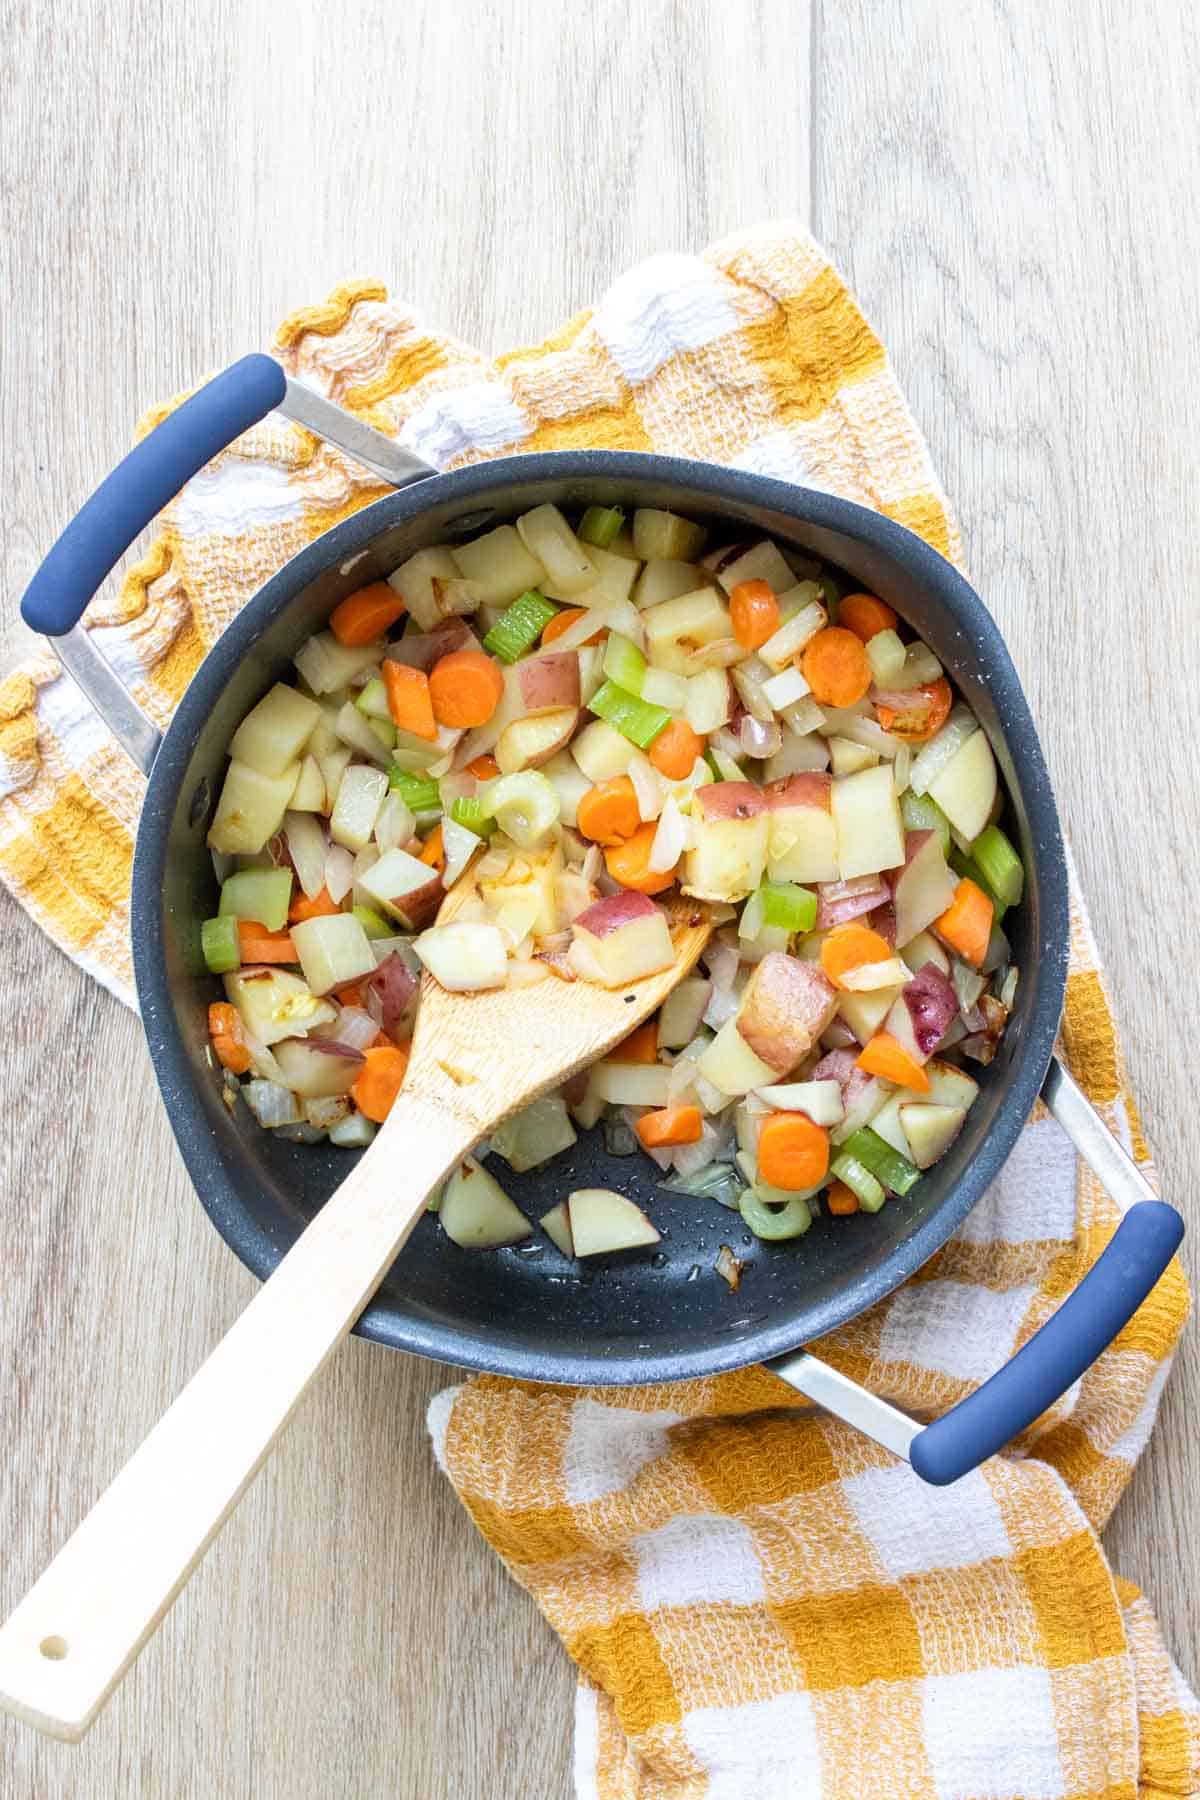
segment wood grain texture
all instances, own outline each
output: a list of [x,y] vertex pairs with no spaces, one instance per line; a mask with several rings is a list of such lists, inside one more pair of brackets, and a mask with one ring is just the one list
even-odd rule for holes
[[[24,647],[16,601],[53,532],[124,448],[141,409],[268,337],[279,316],[351,275],[378,274],[440,324],[492,348],[537,337],[640,254],[691,247],[757,217],[810,210],[885,335],[964,521],[974,573],[1009,636],[1045,733],[1168,1190],[1179,1200],[1200,1148],[1186,1061],[1160,1049],[1189,1031],[1186,932],[1200,914],[1188,717],[1195,699],[1197,357],[1194,322],[1197,42],[1185,0],[1157,0],[1130,18],[1111,0],[940,6],[937,0],[822,0],[812,44],[808,6],[783,0],[646,0],[634,31],[614,0],[569,14],[545,0],[355,1],[333,13],[309,0],[202,0],[182,12],[137,0],[0,1],[0,286],[8,305],[0,345],[2,656]],[[571,1674],[557,1643],[455,1504],[427,1449],[422,1410],[449,1372],[356,1341],[341,1352],[114,1706],[79,1750],[48,1744],[0,1720],[0,1790],[19,1799],[366,1800],[557,1800],[568,1792]],[[10,1607],[250,1295],[252,1281],[211,1233],[183,1174],[153,1092],[138,1028],[3,902],[9,954],[0,960],[11,1115],[0,1148],[6,1254],[0,1387],[5,1433],[0,1611]],[[1185,1348],[1156,1440],[1108,1536],[1121,1567],[1148,1585],[1191,1677],[1200,1673],[1200,1583],[1182,1545],[1197,1515],[1197,1350]],[[46,1038],[62,1049],[47,1083]]]
[[[963,524],[971,575],[1000,623],[1030,697],[1082,877],[1164,1191],[1191,1219],[1183,1253],[1194,1282],[1200,1269],[1200,1131],[1187,1052],[1195,1028],[1194,939],[1200,904],[1196,752],[1189,724],[1200,688],[1200,638],[1197,634],[1200,375],[1195,288],[1200,232],[1194,197],[1200,162],[1193,107],[1200,77],[1200,36],[1189,0],[1157,0],[1134,16],[1114,0],[947,7],[936,0],[823,0],[815,61],[814,226],[852,280],[888,345]],[[1147,1587],[1185,1672],[1200,1678],[1200,1574],[1190,1546],[1200,1514],[1200,1338],[1187,1334],[1151,1446],[1106,1536],[1116,1567]]]

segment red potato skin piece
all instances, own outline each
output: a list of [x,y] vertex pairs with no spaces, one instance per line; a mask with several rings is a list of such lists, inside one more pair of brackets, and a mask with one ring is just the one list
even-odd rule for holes
[[838,994],[817,964],[772,951],[757,965],[745,991],[737,1019],[737,1031],[755,1054],[780,1076],[790,1073],[804,1058],[835,1015]]
[[519,688],[527,714],[577,707],[580,703],[580,667],[578,655],[573,651],[551,653],[517,663]]
[[420,931],[433,922],[445,894],[440,875],[436,875],[429,883],[402,896],[397,896],[391,904],[404,928],[409,931]]
[[751,782],[728,781],[707,785],[696,790],[695,800],[700,806],[703,818],[707,822],[755,818],[768,809],[768,802],[764,791]]
[[389,646],[385,654],[387,658],[428,673],[442,657],[462,648],[480,648],[466,621],[457,615],[447,619],[427,633],[407,635]]
[[894,905],[889,903],[878,907],[868,915],[868,924],[882,936],[892,950],[896,950],[896,913]]
[[857,1059],[860,1052],[857,1046],[853,1049],[839,1049],[828,1052],[806,1076],[809,1081],[833,1079],[839,1082],[843,1107],[848,1111],[858,1099],[863,1089],[874,1078],[857,1066]]
[[765,789],[769,807],[772,811],[790,808],[802,808],[831,812],[832,777],[826,773],[814,772],[799,772],[770,783]]
[[606,896],[592,903],[574,920],[574,928],[602,939],[638,919],[652,915],[660,910],[648,896],[631,890],[625,890],[618,894]]

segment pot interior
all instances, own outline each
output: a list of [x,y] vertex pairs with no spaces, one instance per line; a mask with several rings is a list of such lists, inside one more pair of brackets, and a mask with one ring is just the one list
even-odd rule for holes
[[[1008,792],[1005,825],[1020,846],[1028,872],[1026,901],[1005,922],[1021,974],[1013,1016],[996,1061],[978,1074],[981,1094],[952,1150],[911,1191],[873,1216],[818,1217],[803,1239],[774,1245],[755,1240],[738,1217],[710,1201],[661,1192],[648,1159],[609,1157],[597,1131],[540,1170],[517,1176],[498,1158],[492,1165],[503,1186],[533,1220],[576,1185],[611,1185],[644,1203],[664,1237],[654,1254],[629,1253],[590,1265],[565,1260],[539,1232],[525,1245],[494,1253],[465,1252],[446,1240],[433,1217],[423,1219],[358,1327],[368,1338],[471,1367],[548,1380],[610,1384],[664,1380],[734,1368],[791,1349],[835,1327],[894,1288],[944,1242],[1000,1168],[1034,1102],[1052,1045],[1062,1001],[1067,943],[1066,872],[1054,804],[1032,721],[1000,635],[961,576],[917,538],[876,515],[832,497],[717,468],[632,455],[584,453],[510,459],[433,479],[377,503],[327,533],[275,577],[214,648],[180,706],[153,772],[139,839],[134,882],[134,938],[141,1005],[154,1066],[188,1170],[216,1227],[244,1263],[264,1277],[349,1169],[352,1152],[290,1143],[261,1130],[241,1101],[231,1113],[205,1054],[207,1004],[221,993],[199,954],[199,922],[216,911],[217,885],[204,839],[234,728],[265,690],[288,671],[292,654],[344,595],[389,572],[421,545],[460,541],[548,499],[571,511],[593,503],[672,507],[730,538],[764,532],[830,560],[895,607],[929,642],[988,731]],[[713,1268],[722,1243],[749,1264],[735,1294]]]

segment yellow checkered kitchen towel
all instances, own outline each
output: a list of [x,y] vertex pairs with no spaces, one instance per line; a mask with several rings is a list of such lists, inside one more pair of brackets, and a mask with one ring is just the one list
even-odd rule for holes
[[[665,1389],[577,1391],[479,1377],[438,1397],[429,1418],[438,1457],[478,1526],[537,1601],[579,1666],[576,1787],[593,1800],[882,1800],[1155,1796],[1200,1794],[1200,1712],[1163,1647],[1147,1602],[1109,1570],[1097,1539],[1147,1438],[1188,1301],[1177,1265],[1111,1349],[1017,1447],[949,1490],[927,1490],[904,1467],[758,1370]],[[898,519],[959,560],[959,534],[883,350],[839,276],[801,228],[783,224],[745,231],[698,257],[660,256],[631,271],[548,342],[494,361],[427,330],[377,284],[357,283],[285,321],[273,347],[290,371],[446,468],[512,451],[611,445],[697,456],[835,490]],[[1117,1211],[1046,1116],[1034,1116],[1003,1175],[951,1243],[900,1292],[820,1345],[821,1354],[862,1382],[924,1416],[949,1407],[1003,1362],[1075,1284],[1114,1230]],[[315,535],[382,492],[355,464],[274,416],[213,462],[167,510],[152,552],[127,575],[118,602],[91,609],[98,640],[154,717],[164,724],[206,649],[270,573]],[[0,875],[56,941],[123,999],[132,995],[126,893],[142,782],[46,655],[0,686]],[[1072,1069],[1125,1145],[1150,1172],[1083,909],[1076,898],[1064,1044]]]

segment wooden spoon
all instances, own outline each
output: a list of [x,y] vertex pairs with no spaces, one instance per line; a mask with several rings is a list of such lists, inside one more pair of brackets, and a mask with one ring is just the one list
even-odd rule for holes
[[[470,1149],[499,1122],[614,1046],[655,1009],[695,963],[713,928],[707,909],[692,900],[667,902],[676,957],[673,967],[616,991],[552,978],[529,988],[451,995],[425,975],[410,1065],[402,1093],[378,1136],[0,1630],[0,1706],[56,1738],[78,1741],[161,1620],[267,1456],[311,1382],[366,1306],[425,1208],[427,1196]],[[443,906],[440,923],[453,916],[473,887],[461,880]]]

